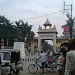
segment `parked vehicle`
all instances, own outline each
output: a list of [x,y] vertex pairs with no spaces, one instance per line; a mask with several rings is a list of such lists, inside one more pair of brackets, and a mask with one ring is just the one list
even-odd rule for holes
[[23,64],[20,60],[20,51],[11,49],[1,49],[0,52],[1,61],[0,64],[0,70],[1,74],[0,75],[7,75],[14,74],[18,75],[20,70],[24,69],[23,68]]

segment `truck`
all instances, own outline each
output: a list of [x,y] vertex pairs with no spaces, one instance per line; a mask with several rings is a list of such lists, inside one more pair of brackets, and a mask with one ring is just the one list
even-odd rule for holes
[[7,49],[0,49],[0,75],[14,75],[12,74],[18,75],[21,69],[22,71],[23,69],[23,64],[21,60],[20,59],[20,51],[19,50]]

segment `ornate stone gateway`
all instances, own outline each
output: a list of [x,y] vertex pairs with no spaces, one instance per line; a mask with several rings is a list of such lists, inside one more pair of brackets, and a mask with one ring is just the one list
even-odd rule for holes
[[[40,51],[42,49],[41,44],[41,40],[52,40],[53,42],[53,48],[56,53],[56,40],[57,34],[57,30],[55,26],[55,24],[53,28],[51,28],[52,25],[51,24],[48,19],[47,19],[45,23],[43,24],[45,28],[44,28],[43,30],[41,26],[39,26],[38,31],[38,51]],[[50,28],[46,28],[48,26]]]

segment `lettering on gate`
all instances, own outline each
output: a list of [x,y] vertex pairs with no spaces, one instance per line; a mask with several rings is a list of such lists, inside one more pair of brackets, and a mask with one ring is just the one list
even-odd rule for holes
[[41,35],[40,37],[43,39],[51,39],[49,38],[53,39],[53,35]]

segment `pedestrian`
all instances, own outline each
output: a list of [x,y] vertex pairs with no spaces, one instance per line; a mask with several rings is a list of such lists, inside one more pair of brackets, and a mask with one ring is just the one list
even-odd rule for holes
[[47,58],[48,64],[50,61],[50,51],[47,51],[47,56],[46,54]]
[[66,44],[65,42],[61,44],[61,49],[60,53],[62,53],[61,62],[61,68],[57,71],[59,71],[59,75],[64,75],[65,69],[66,58],[67,48],[67,42]]
[[44,70],[47,60],[46,54],[42,51],[41,50],[41,54],[39,56],[39,60],[41,61],[42,71],[43,71],[42,74],[44,74]]
[[[65,71],[66,55],[67,52],[65,48],[62,48],[62,54],[63,54],[62,58],[61,59],[62,70],[63,70],[63,73]],[[63,74],[64,74],[64,73]]]
[[73,44],[68,44],[68,48],[69,50],[66,55],[66,60],[65,73],[64,75],[75,75],[75,43]]
[[52,56],[50,55],[50,51],[47,51],[47,56],[46,54],[47,58],[47,64],[50,65],[52,64],[53,60]]

